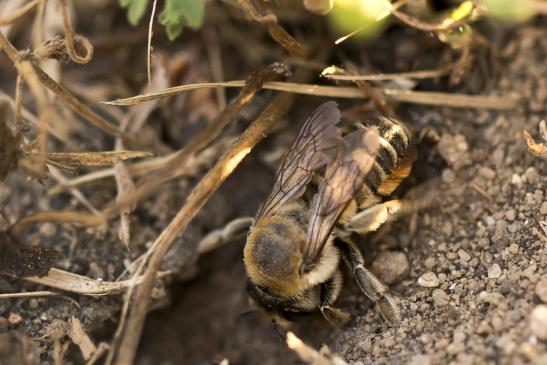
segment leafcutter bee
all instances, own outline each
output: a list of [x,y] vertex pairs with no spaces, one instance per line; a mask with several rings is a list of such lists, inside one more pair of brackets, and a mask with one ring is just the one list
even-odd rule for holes
[[362,292],[375,303],[384,319],[390,324],[399,321],[399,312],[387,288],[364,265],[364,259],[359,249],[351,239],[351,234],[363,234],[373,231],[408,208],[410,204],[403,200],[389,200],[389,196],[409,173],[416,155],[411,130],[402,122],[387,117],[373,117],[346,127],[338,127],[341,115],[336,102],[330,101],[319,106],[307,120],[279,169],[272,192],[260,209],[248,236],[244,251],[245,266],[249,280],[247,287],[253,305],[266,312],[276,321],[284,324],[319,309],[327,320],[334,324],[344,323],[350,317],[346,312],[333,306],[342,288],[341,262],[345,261],[351,269]]

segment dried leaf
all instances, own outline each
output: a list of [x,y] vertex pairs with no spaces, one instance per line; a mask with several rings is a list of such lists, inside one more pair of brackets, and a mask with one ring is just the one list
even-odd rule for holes
[[4,274],[16,277],[31,276],[46,276],[56,260],[60,259],[62,256],[58,251],[41,247],[33,247],[23,246],[6,232],[0,232],[0,274]]
[[102,152],[70,152],[48,153],[47,156],[47,162],[55,165],[68,166],[112,166],[122,161],[137,158],[152,156],[154,155],[152,153],[144,151],[106,151]]
[[533,138],[527,131],[523,131],[528,147],[528,151],[533,155],[540,158],[547,159],[547,145],[544,143],[537,143]]

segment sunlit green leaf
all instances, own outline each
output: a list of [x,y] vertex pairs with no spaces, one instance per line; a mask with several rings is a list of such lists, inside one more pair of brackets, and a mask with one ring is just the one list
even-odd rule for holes
[[184,26],[187,26],[191,28],[196,29],[200,27],[203,21],[204,11],[204,4],[203,0],[167,0],[164,8],[159,17],[160,23],[166,26],[168,38],[171,40],[175,39],[181,32]]
[[121,6],[128,8],[128,20],[132,25],[136,25],[140,20],[143,16],[146,10],[149,0],[119,0]]

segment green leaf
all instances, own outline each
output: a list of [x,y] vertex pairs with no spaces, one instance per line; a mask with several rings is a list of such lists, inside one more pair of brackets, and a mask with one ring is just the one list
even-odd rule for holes
[[181,33],[184,26],[187,26],[194,29],[201,27],[203,21],[204,11],[204,0],[167,0],[164,8],[159,16],[160,23],[166,26],[167,34],[170,40],[174,40]]
[[128,7],[128,20],[132,25],[136,25],[140,20],[143,16],[147,8],[149,0],[119,0],[121,6]]

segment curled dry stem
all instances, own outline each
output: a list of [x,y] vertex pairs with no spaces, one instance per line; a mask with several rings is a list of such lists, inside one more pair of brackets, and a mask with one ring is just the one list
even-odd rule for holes
[[472,9],[465,16],[460,19],[456,20],[448,20],[446,19],[438,23],[430,23],[424,22],[409,15],[399,10],[395,7],[386,5],[390,13],[396,18],[405,24],[414,28],[424,31],[433,32],[453,30],[467,23],[474,14],[474,10],[476,7],[476,1],[472,1]]
[[[79,64],[84,64],[88,63],[91,59],[93,55],[93,47],[87,38],[83,37],[74,33],[71,23],[68,5],[67,0],[59,0],[62,8],[63,23],[64,27],[65,37],[65,41],[68,54],[72,61]],[[79,55],[76,51],[75,46],[75,41],[79,42],[84,51],[83,55]]]

